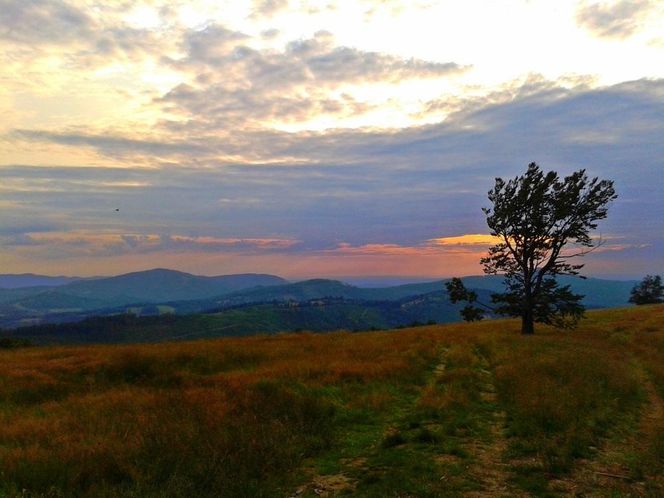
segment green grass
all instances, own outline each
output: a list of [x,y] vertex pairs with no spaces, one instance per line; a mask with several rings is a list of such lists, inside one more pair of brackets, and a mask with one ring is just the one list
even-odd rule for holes
[[[299,491],[300,496],[384,496],[451,497],[479,491],[489,495],[569,496],[570,489],[600,496],[628,496],[640,493],[663,494],[664,416],[658,409],[664,386],[664,306],[592,312],[577,330],[562,332],[541,326],[534,337],[522,337],[515,321],[492,321],[366,333],[297,334],[132,346],[34,347],[0,351],[0,497],[120,497],[166,496],[283,497]],[[629,480],[596,480],[594,470],[625,474]]]

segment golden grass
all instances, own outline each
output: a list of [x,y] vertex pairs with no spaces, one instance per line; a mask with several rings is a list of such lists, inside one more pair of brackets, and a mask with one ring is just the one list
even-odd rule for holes
[[[507,414],[512,452],[535,457],[548,472],[565,472],[616,424],[622,413],[635,411],[644,400],[643,375],[647,375],[664,396],[664,305],[590,313],[577,331],[559,332],[543,326],[534,337],[520,337],[515,321],[496,321],[367,333],[295,334],[146,345],[31,348],[0,352],[0,495],[55,496],[282,496],[298,476],[294,472],[305,458],[324,454],[338,440],[337,435],[353,418],[341,416],[349,410],[364,410],[368,417],[388,413],[398,401],[399,389],[416,390],[419,409],[442,414],[470,406],[470,401],[477,402],[478,358],[485,358],[494,373],[499,400]],[[654,421],[643,450],[649,461],[662,461],[662,421]],[[428,381],[443,352],[448,368],[434,384]]]

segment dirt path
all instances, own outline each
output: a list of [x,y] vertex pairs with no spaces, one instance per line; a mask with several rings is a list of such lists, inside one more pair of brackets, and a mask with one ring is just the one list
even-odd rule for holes
[[481,486],[480,490],[467,493],[463,496],[470,498],[524,497],[529,495],[514,488],[509,482],[511,475],[510,464],[504,460],[509,445],[505,436],[506,420],[506,413],[499,407],[493,375],[485,358],[480,357],[480,372],[482,383],[480,394],[482,400],[490,409],[486,427],[488,435],[487,440],[475,438],[467,442],[467,446],[475,461],[468,471]]
[[[427,449],[418,449],[417,442],[413,442],[412,435],[421,429],[406,430],[408,418],[417,408],[417,395],[413,399],[413,404],[394,418],[385,422],[384,437],[402,435],[404,440],[397,445],[412,452],[412,457],[421,460],[429,459],[439,467],[435,486],[447,496],[475,498],[525,497],[530,496],[511,484],[512,471],[511,463],[505,459],[509,443],[505,437],[506,415],[498,403],[493,374],[487,360],[476,353],[470,353],[478,357],[472,368],[479,381],[479,399],[465,409],[474,411],[479,420],[476,430],[442,438]],[[340,495],[351,496],[355,490],[363,496],[369,496],[358,479],[363,473],[374,471],[375,456],[383,451],[379,442],[375,445],[365,448],[364,453],[346,461],[340,460],[339,472],[327,475],[311,475],[310,480],[291,494],[291,498],[318,496],[331,497]],[[439,363],[433,368],[428,381],[420,391],[440,385],[446,385],[446,376],[455,374],[454,367],[447,364],[446,350],[442,350]],[[445,429],[443,421],[432,419],[423,423],[421,428],[436,434],[443,434]],[[447,437],[452,438],[463,449],[465,456],[451,454],[443,449]],[[464,467],[462,475],[454,475],[453,468]],[[464,371],[464,366],[456,371]]]
[[316,496],[331,498],[339,495],[352,496],[358,485],[358,477],[363,474],[372,470],[370,462],[377,452],[381,452],[381,444],[384,444],[385,439],[400,434],[399,428],[403,426],[410,412],[416,409],[416,404],[422,390],[427,386],[435,385],[444,374],[446,370],[445,359],[445,350],[442,349],[439,361],[432,370],[429,378],[420,389],[420,393],[414,394],[411,402],[402,410],[397,410],[394,415],[383,421],[381,430],[378,434],[378,440],[368,446],[360,453],[351,458],[340,458],[339,463],[339,472],[332,474],[320,475],[312,467],[309,480],[290,494],[288,498],[305,498]]

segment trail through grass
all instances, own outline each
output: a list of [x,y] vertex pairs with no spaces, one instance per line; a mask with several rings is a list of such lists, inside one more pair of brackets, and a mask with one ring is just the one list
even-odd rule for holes
[[662,454],[654,455],[652,445],[661,444],[664,418],[664,403],[649,378],[644,377],[643,385],[646,397],[640,410],[634,413],[615,428],[613,432],[603,439],[591,458],[578,462],[573,472],[558,481],[554,487],[572,494],[593,497],[616,496],[664,496],[664,479],[661,474],[662,464]]
[[493,373],[486,358],[480,356],[480,368],[481,377],[480,396],[488,411],[490,417],[486,421],[487,438],[475,440],[469,443],[473,446],[472,454],[475,458],[469,473],[480,483],[480,490],[465,495],[474,498],[487,498],[504,496],[515,497],[527,496],[512,485],[512,472],[509,465],[506,461],[508,442],[506,435],[506,414],[499,402]]
[[136,346],[52,347],[0,351],[0,497],[281,497],[349,496],[366,497],[464,497],[664,496],[664,306],[592,312],[576,331],[562,332],[542,326],[534,337],[522,337],[514,321],[492,321],[371,333],[297,334]]
[[526,496],[523,492],[511,485],[509,466],[504,460],[507,443],[505,437],[505,414],[498,402],[492,374],[488,362],[470,341],[441,347],[439,361],[431,371],[426,382],[415,391],[402,394],[399,405],[375,426],[372,435],[352,454],[339,455],[332,466],[327,457],[319,470],[329,472],[316,474],[309,482],[298,487],[292,497],[337,496],[375,497],[380,496],[415,496],[419,497],[466,496],[471,497]]

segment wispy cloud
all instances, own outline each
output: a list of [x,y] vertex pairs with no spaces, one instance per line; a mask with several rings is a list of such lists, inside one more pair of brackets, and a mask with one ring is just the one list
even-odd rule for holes
[[339,244],[336,248],[323,251],[332,253],[353,255],[420,256],[445,255],[456,253],[466,253],[481,254],[486,253],[489,246],[496,243],[497,238],[482,234],[468,234],[466,235],[434,238],[415,245],[404,245],[389,243],[377,243],[357,245],[346,243]]
[[601,1],[581,1],[577,13],[577,22],[582,26],[597,36],[601,37],[622,39],[630,36],[637,32],[641,24],[655,5],[651,0],[620,0],[611,2]]
[[156,157],[169,157],[181,155],[193,155],[211,151],[211,146],[195,140],[169,139],[164,140],[163,137],[153,138],[148,137],[140,138],[109,134],[92,134],[81,131],[63,131],[29,130],[18,129],[11,132],[10,137],[32,142],[47,142],[74,147],[91,147],[105,155],[119,157],[138,154]]
[[483,246],[483,247],[495,244],[501,239],[487,234],[465,234],[465,235],[442,237],[431,239],[428,242],[434,245],[447,246]]
[[270,17],[288,8],[289,4],[288,0],[253,0],[252,5],[253,6],[252,15],[255,17]]
[[54,257],[68,258],[79,255],[90,256],[103,256],[127,254],[140,254],[162,252],[241,252],[247,254],[255,251],[260,252],[278,251],[288,249],[298,244],[297,240],[278,238],[230,238],[207,236],[191,236],[172,234],[152,234],[118,233],[99,231],[49,231],[45,232],[31,232],[0,235],[0,244],[5,247],[18,247]]
[[324,251],[324,252],[343,255],[380,256],[419,256],[436,254],[436,249],[430,246],[406,246],[395,244],[385,243],[365,244],[356,246],[346,243],[341,243],[336,248]]
[[176,244],[189,245],[196,247],[209,249],[228,248],[244,249],[250,248],[270,250],[277,249],[287,249],[297,245],[300,241],[290,239],[268,238],[225,238],[205,236],[201,236],[193,237],[177,235],[173,235],[169,237],[170,241]]

